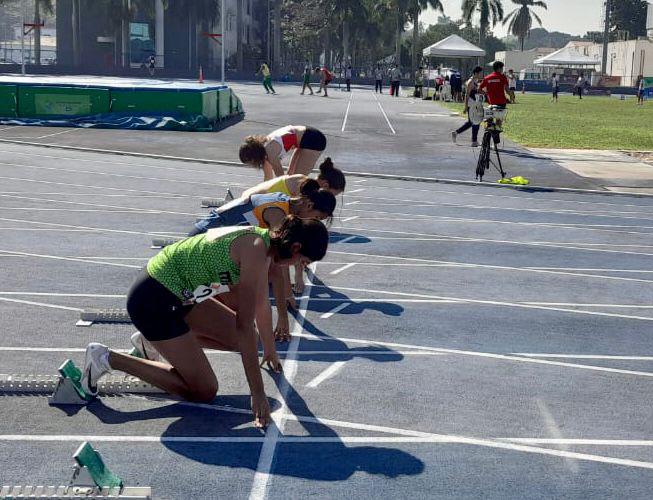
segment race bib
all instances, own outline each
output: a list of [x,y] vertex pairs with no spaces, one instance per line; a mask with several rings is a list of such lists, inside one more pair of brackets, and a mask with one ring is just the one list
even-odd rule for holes
[[229,286],[217,283],[213,283],[209,286],[203,285],[198,286],[193,292],[192,297],[189,298],[188,302],[200,303],[212,297],[220,294],[229,292],[230,290]]

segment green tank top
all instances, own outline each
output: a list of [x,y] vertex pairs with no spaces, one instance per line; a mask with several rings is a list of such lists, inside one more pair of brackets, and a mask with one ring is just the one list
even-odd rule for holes
[[189,238],[184,239],[166,247],[148,261],[147,268],[147,273],[186,303],[198,303],[212,296],[229,291],[229,285],[238,285],[240,278],[240,269],[230,256],[231,244],[240,236],[247,234],[256,234],[262,238],[269,249],[270,243],[269,230],[256,227],[227,228],[224,234],[211,241],[206,240],[207,233],[200,234]]

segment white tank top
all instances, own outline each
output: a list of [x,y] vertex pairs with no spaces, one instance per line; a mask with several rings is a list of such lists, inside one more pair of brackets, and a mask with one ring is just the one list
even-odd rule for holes
[[266,146],[272,142],[275,142],[279,144],[281,151],[279,155],[280,160],[287,156],[292,149],[299,147],[299,143],[296,131],[294,126],[290,125],[271,132],[267,137]]

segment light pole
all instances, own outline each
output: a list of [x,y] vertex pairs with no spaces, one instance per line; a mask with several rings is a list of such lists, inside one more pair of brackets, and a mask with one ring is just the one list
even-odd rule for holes
[[270,60],[271,58],[271,48],[270,44],[271,40],[271,28],[270,5],[270,0],[268,0],[267,3],[267,59],[266,63],[269,65],[271,64]]
[[22,16],[21,31],[21,74],[24,75],[26,74],[25,56],[24,51],[25,27],[25,1],[21,0],[21,12]]
[[604,32],[603,43],[602,66],[602,73],[604,76],[606,75],[607,65],[609,34],[610,28],[611,6],[611,0],[605,0],[605,17]]
[[221,32],[222,36],[221,51],[221,81],[222,85],[225,85],[225,46],[226,42],[225,23],[225,13],[226,15],[225,6],[225,0],[221,0]]

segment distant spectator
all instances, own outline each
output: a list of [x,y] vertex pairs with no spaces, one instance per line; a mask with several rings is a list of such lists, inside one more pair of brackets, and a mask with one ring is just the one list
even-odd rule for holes
[[267,94],[274,93],[272,94],[277,94],[272,85],[271,72],[266,62],[263,62],[257,72],[258,75],[260,72],[263,77],[263,85],[265,89]]
[[461,75],[458,71],[454,71],[450,77],[450,81],[452,92],[452,97],[455,102],[463,102],[462,92],[463,88],[462,86],[463,84]]
[[450,77],[447,75],[442,86],[442,90],[441,94],[442,98],[443,101],[448,102],[452,100],[452,90],[450,82]]
[[559,86],[559,77],[555,71],[552,75],[551,81],[552,91],[552,102],[558,102]]
[[636,86],[637,86],[637,103],[638,105],[642,105],[644,104],[645,82],[643,75],[639,74],[638,79]]
[[578,95],[579,99],[582,99],[582,96],[585,85],[586,85],[586,81],[584,76],[582,72],[578,78],[574,88],[575,92],[573,93]]
[[375,85],[375,93],[377,92],[382,93],[383,74],[383,70],[381,69],[380,65],[377,65],[375,71],[374,69]]
[[[470,128],[472,129],[472,147],[478,147],[478,134],[482,118],[482,104],[477,101],[476,97],[478,93],[478,86],[482,80],[483,70],[482,66],[477,66],[473,71],[471,78],[467,81],[466,90],[466,94],[467,98],[464,107],[464,112],[469,119],[461,127],[451,133],[452,141],[456,143],[457,136]],[[480,117],[477,109],[480,105]],[[475,116],[472,111],[476,112]]]
[[324,89],[324,97],[328,97],[328,93],[327,88],[329,84],[333,79],[333,75],[326,66],[320,67],[315,67],[315,73],[320,75],[320,87],[316,94],[321,94]]
[[353,71],[351,65],[348,65],[346,69],[345,70],[345,78],[347,90],[347,92],[351,92],[351,83]]
[[394,65],[392,69],[390,74],[391,80],[391,95],[395,97],[399,97],[399,92],[401,77],[401,72],[398,66]]
[[508,82],[508,94],[510,98],[510,103],[515,105],[516,99],[515,95],[517,87],[517,79],[514,73],[513,69],[510,69],[507,74]]
[[307,88],[310,92],[310,95],[313,95],[313,90],[311,86],[310,80],[312,71],[312,68],[308,60],[306,59],[303,74],[303,84],[302,88],[301,95],[304,95]]
[[148,63],[149,75],[154,77],[156,64],[156,59],[155,55],[151,54],[148,59]]
[[424,83],[423,68],[421,65],[415,73],[415,88],[414,97],[419,98],[423,98],[423,89]]

